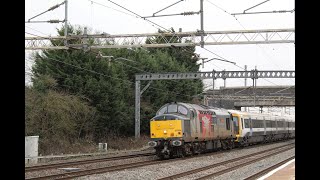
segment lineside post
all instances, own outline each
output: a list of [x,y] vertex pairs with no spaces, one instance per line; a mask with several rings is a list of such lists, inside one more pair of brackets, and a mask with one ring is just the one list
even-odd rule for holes
[[136,80],[135,85],[135,137],[136,139],[140,138],[140,95],[141,97],[140,88],[140,80]]

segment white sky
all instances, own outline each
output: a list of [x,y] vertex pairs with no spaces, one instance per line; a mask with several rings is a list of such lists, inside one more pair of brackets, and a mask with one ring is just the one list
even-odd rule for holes
[[[265,0],[204,0],[204,31],[211,31],[238,30],[265,29],[294,28],[294,13],[271,13],[265,14],[243,15],[236,16],[238,21],[232,16],[213,5],[214,4],[230,13],[237,13],[249,8]],[[114,5],[107,0],[93,0],[92,4],[90,0],[69,0],[68,20],[73,25],[79,25],[88,26],[95,31],[105,32],[111,34],[153,33],[158,30],[145,20],[129,15],[130,13]],[[254,69],[256,65],[258,70],[295,70],[295,46],[292,44],[244,45],[226,45],[204,46],[209,50],[231,61],[236,62],[240,67],[248,66],[248,70]],[[115,2],[142,16],[150,16],[155,12],[178,1],[179,0],[112,0]],[[172,26],[177,32],[180,27],[184,31],[195,31],[200,28],[200,15],[194,15],[192,16],[174,16],[154,18],[148,19],[168,29]],[[25,0],[25,18],[26,22],[30,18],[46,10],[54,5],[61,3],[64,0]],[[294,9],[294,0],[271,0],[263,4],[247,12],[290,10]],[[42,36],[49,35],[56,35],[56,28],[61,27],[61,24],[38,23],[26,23],[25,31],[31,33]],[[157,14],[169,14],[200,10],[200,0],[185,0]],[[242,70],[231,64],[219,61],[212,61],[205,64],[205,68],[200,67],[200,71],[223,70]],[[39,20],[64,19],[64,4],[59,8],[42,15],[32,20]],[[295,85],[294,79],[268,79],[268,81],[262,79],[258,79],[257,86],[268,85]],[[227,79],[227,87],[244,85],[244,79]],[[197,47],[196,52],[201,56],[209,59],[217,56]],[[223,86],[223,80],[216,80],[215,87]],[[206,83],[212,84],[212,80],[205,80]],[[29,61],[26,61],[26,71],[28,71],[28,65]],[[250,78],[247,85],[252,85],[252,81]],[[95,3],[102,4],[111,8],[104,7]],[[127,13],[127,14],[119,12],[113,9],[116,9]],[[26,51],[26,55],[31,51]]]

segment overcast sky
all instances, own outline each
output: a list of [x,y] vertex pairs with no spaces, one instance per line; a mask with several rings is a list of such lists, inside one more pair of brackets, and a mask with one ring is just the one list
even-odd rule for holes
[[[265,0],[204,0],[204,31],[211,31],[265,29],[294,28],[294,13],[271,13],[265,14],[243,15],[236,16],[237,20],[229,13],[235,13],[242,12],[247,9],[264,1]],[[116,6],[107,0],[69,0],[68,19],[72,25],[79,25],[91,27],[95,31],[105,32],[111,34],[153,33],[157,31],[156,27],[144,20],[131,15],[132,14]],[[235,62],[242,67],[247,64],[249,70],[253,69],[256,65],[258,70],[295,70],[295,47],[293,43],[288,44],[248,45],[226,45],[204,46],[209,50],[231,61]],[[180,0],[113,0],[113,1],[142,16],[149,16],[161,9],[174,3]],[[200,15],[193,15],[191,16],[175,16],[154,18],[150,18],[150,20],[168,29],[172,27],[177,30],[182,27],[182,31],[195,31],[200,28]],[[26,22],[30,18],[46,10],[54,5],[61,3],[64,0],[25,0],[25,18]],[[267,2],[247,12],[290,10],[294,9],[294,0],[271,0]],[[26,23],[25,31],[31,33],[42,36],[56,35],[56,28],[60,28],[62,24],[34,23]],[[200,7],[200,0],[185,0],[159,13],[160,14],[171,14],[180,13],[188,11],[199,11]],[[205,64],[204,68],[200,67],[200,71],[223,70],[241,70],[240,68],[228,63],[217,61],[212,61]],[[32,20],[37,20],[64,19],[64,4],[59,8],[42,15]],[[294,79],[268,79],[268,81],[262,79],[258,79],[257,86],[276,85],[295,85]],[[201,57],[210,58],[218,57],[197,46],[196,51]],[[240,86],[244,85],[244,79],[227,79],[227,86]],[[223,80],[217,80],[215,87],[223,86]],[[26,59],[26,71],[29,71],[30,64]],[[205,82],[210,84],[213,80],[206,80]],[[252,81],[248,80],[248,85],[252,85]],[[26,56],[32,51],[26,51]]]

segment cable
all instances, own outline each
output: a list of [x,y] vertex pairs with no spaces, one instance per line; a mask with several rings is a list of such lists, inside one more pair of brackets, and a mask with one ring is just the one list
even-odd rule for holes
[[295,11],[293,10],[280,10],[276,11],[278,10],[274,10],[272,11],[266,11],[258,12],[254,12],[244,13],[246,12],[242,13],[233,13],[230,15],[241,15],[256,14],[262,14],[265,13],[263,14],[268,13],[286,13],[290,12],[291,13]]
[[[244,30],[246,30],[246,29],[241,23],[235,16],[230,14],[230,13],[218,6],[214,4],[208,0],[206,0],[206,1],[215,6],[224,12],[235,18],[235,19]],[[278,85],[264,78],[261,78],[268,82],[278,86]],[[257,44],[259,48],[263,50],[263,48],[258,44]],[[242,67],[235,65],[238,67],[244,70]],[[273,64],[273,62],[272,62],[267,59],[265,60],[267,60]],[[291,78],[290,81],[292,81]]]
[[[185,50],[186,51],[192,54],[196,54],[193,52],[190,51],[192,50],[188,50],[187,47],[182,46],[179,48],[184,48]],[[213,65],[221,70],[222,70],[224,69],[214,64],[211,65]],[[208,51],[214,54],[219,57],[222,57],[216,54],[211,51]],[[173,47],[175,47],[174,45]],[[224,57],[223,59],[225,59]],[[204,47],[204,49],[205,49],[205,48]]]
[[208,0],[206,0],[207,2],[213,5],[224,12],[230,15],[232,14],[228,12],[220,7],[213,3]]
[[[83,70],[96,74],[107,77],[118,80],[122,81],[124,83],[128,83],[132,85],[134,84],[134,83],[127,80],[126,80],[119,78],[114,77],[101,73],[91,70],[86,69],[81,67],[70,64],[56,59],[48,57],[45,58],[47,58],[57,62],[59,62],[73,67]],[[166,90],[152,87],[149,87],[149,88],[158,90],[169,93],[173,94],[172,93],[182,97],[193,97],[193,96],[182,94],[171,91]]]
[[[228,60],[224,58],[209,50],[205,48],[202,48],[213,54],[223,59]],[[280,86],[264,78],[261,78],[264,80],[268,82],[277,86]],[[233,65],[242,69],[242,70],[246,70],[245,69],[235,64],[233,64]],[[244,81],[245,80],[239,79],[240,81]],[[224,70],[222,68],[219,69]]]
[[166,9],[179,3],[185,0],[178,0],[180,1],[176,2],[175,3],[168,6],[154,13],[153,12],[153,16],[158,13]]
[[38,37],[45,38],[45,37],[34,34],[26,32],[24,33]]
[[117,11],[124,14],[135,17],[137,17],[133,15],[119,10],[113,8],[100,3],[90,0],[87,1],[91,1],[89,2],[94,3],[101,6],[112,9],[113,10]]
[[133,68],[142,72],[144,72],[150,74],[151,74],[151,73],[138,68],[133,66],[131,66],[127,64],[123,63],[119,61],[113,61],[121,64],[122,64],[129,67]]
[[90,70],[77,66],[71,64],[55,59],[49,57],[45,57],[47,58],[61,63],[77,68],[80,69],[96,74],[107,77],[118,80],[123,81],[127,81],[127,83],[133,84],[135,84],[129,81],[125,80],[124,80],[120,78],[113,77],[108,75],[106,75],[102,73],[97,72],[92,70]]
[[204,47],[202,48],[209,52],[221,58],[222,59],[229,61],[227,59],[220,56],[213,52],[209,50]]
[[[203,49],[204,49],[209,52],[221,58],[222,59],[227,60],[225,61],[230,61],[228,60],[227,59],[222,57],[215,53],[203,47]],[[231,63],[232,64],[238,67],[241,67],[235,64]],[[239,79],[240,81],[244,81],[245,80]],[[222,68],[219,69],[224,70]]]
[[[207,51],[212,53],[220,57],[221,58],[225,59],[226,61],[226,59],[220,56],[215,53],[214,53],[211,51],[205,48],[202,49],[208,50]],[[264,78],[261,78],[264,80],[277,86],[280,86]],[[243,70],[245,70],[245,69],[235,64],[232,64],[235,66]],[[242,79],[239,80],[244,81]]]
[[65,4],[65,1],[61,3],[54,6],[53,6],[47,10],[29,19],[28,20],[29,23],[31,19],[35,19],[34,18],[39,16],[49,11],[51,11],[55,9],[64,4]]
[[213,5],[227,14],[233,17],[234,19],[235,17],[235,19],[244,30],[245,28],[244,27],[236,17],[237,16],[233,15],[224,9],[223,9],[220,7],[216,5],[208,0],[205,0],[208,2]]
[[259,6],[260,5],[269,1],[271,0],[266,0],[262,2],[249,8],[245,10],[244,11],[245,14],[245,11],[252,9],[255,7]]
[[25,25],[25,27],[26,27],[33,30],[38,32],[44,35],[49,36],[51,36],[40,31]]
[[[119,61],[114,61],[119,63],[135,69],[140,71],[143,72],[150,74],[152,74],[151,72],[145,71],[136,67],[128,65],[128,64],[123,63]],[[150,87],[148,88],[161,90],[163,91],[167,91],[167,90],[156,88]],[[97,52],[89,51],[92,53],[96,55],[97,55]],[[172,79],[171,81],[174,81],[179,82],[179,80]],[[182,94],[175,92],[174,92],[175,94],[180,95]],[[194,96],[186,95],[182,95],[185,96],[192,97]],[[135,62],[137,61],[130,60],[131,62]],[[126,59],[128,60],[130,59]],[[172,92],[171,90],[170,92]]]
[[163,27],[158,24],[153,22],[154,21],[147,20],[149,19],[144,18],[138,14],[120,5],[110,0],[106,0],[116,5],[117,6],[118,6],[130,12],[143,19],[144,20],[145,20],[161,28],[166,30],[167,31],[171,31]]

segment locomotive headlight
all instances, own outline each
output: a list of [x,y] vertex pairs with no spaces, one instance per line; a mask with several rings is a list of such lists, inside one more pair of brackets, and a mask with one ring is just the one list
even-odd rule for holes
[[167,134],[167,131],[166,130],[162,131],[165,133],[163,134]]
[[174,146],[181,146],[182,145],[182,141],[173,141],[172,144]]
[[148,142],[148,144],[150,147],[154,147],[158,145],[159,144],[155,141],[152,141]]

